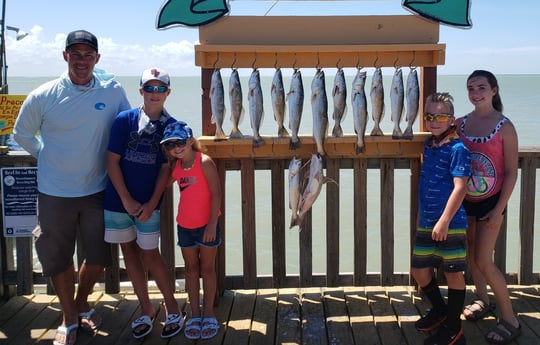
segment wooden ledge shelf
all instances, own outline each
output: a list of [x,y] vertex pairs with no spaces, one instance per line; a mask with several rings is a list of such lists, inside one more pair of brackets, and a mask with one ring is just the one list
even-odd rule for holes
[[[251,136],[246,136],[240,139],[228,139],[220,141],[215,141],[213,136],[202,136],[197,139],[206,149],[208,154],[215,159],[241,159],[245,158],[256,159],[288,159],[294,156],[308,158],[316,151],[316,146],[312,136],[308,135],[300,135],[301,147],[296,150],[289,150],[289,138],[285,138],[273,136],[262,136],[265,142],[263,146],[254,149]],[[385,157],[416,158],[423,152],[423,143],[430,133],[420,132],[414,134],[413,140],[399,139],[392,139],[391,133],[387,133],[383,136],[365,136],[365,151],[359,154],[355,153],[356,135],[346,135],[339,138],[327,137],[324,146],[327,158],[381,158]]]
[[445,64],[445,44],[404,44],[382,45],[371,45],[276,45],[272,46],[252,45],[195,45],[195,63],[202,68],[265,68],[284,67],[299,68],[332,67],[371,67],[414,66],[433,67]]

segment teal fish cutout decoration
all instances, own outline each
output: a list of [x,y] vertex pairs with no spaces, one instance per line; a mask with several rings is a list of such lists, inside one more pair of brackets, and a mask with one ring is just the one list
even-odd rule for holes
[[472,28],[472,23],[469,16],[470,12],[470,0],[403,0],[402,6],[408,10],[425,18],[439,22],[448,25],[463,28]]
[[210,23],[223,16],[229,12],[228,0],[167,0],[162,6],[158,14],[156,27],[159,29],[167,29],[174,26],[187,26],[192,27],[204,25]]

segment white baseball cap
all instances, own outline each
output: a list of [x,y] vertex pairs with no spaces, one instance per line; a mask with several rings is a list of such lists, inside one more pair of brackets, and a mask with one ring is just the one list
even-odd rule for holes
[[165,70],[155,67],[154,68],[150,68],[146,70],[142,73],[140,84],[140,87],[144,85],[148,82],[153,80],[157,80],[169,86],[170,86],[170,79],[169,75]]

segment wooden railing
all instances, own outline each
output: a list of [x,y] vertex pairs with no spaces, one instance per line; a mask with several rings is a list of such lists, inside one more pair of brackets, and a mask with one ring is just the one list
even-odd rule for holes
[[[285,234],[289,227],[286,217],[286,173],[291,156],[287,139],[265,137],[266,145],[257,149],[252,148],[250,140],[245,139],[216,142],[210,137],[199,138],[217,164],[222,181],[224,210],[227,190],[226,171],[238,171],[241,179],[241,214],[230,214],[223,212],[220,222],[224,242],[227,235],[226,217],[241,217],[242,237],[242,275],[225,276],[225,268],[228,252],[225,244],[220,245],[217,261],[219,290],[244,288],[369,285],[408,285],[413,283],[409,274],[394,271],[395,250],[394,243],[394,202],[395,190],[394,175],[397,168],[410,170],[410,215],[415,215],[417,208],[416,193],[420,168],[420,154],[425,135],[419,134],[411,141],[366,137],[366,151],[358,156],[354,151],[355,137],[329,138],[325,144],[327,155],[325,161],[326,175],[339,183],[326,185],[326,200],[317,200],[326,203],[326,224],[313,224],[311,214],[307,216],[304,230],[299,233],[299,274],[287,272],[285,257]],[[535,202],[537,170],[540,166],[540,147],[520,147],[519,164],[521,185],[515,188],[520,192],[519,223],[520,246],[518,272],[506,272],[506,231],[502,231],[495,252],[496,263],[506,275],[508,283],[526,285],[539,283],[539,273],[533,270]],[[2,236],[0,261],[1,265],[0,285],[2,295],[27,294],[34,292],[34,284],[47,284],[47,280],[40,273],[33,270],[33,238],[6,238]],[[265,193],[271,193],[271,205],[272,275],[257,274],[258,255],[256,248],[255,170],[270,171],[271,181],[265,184]],[[367,273],[367,171],[377,170],[380,180],[380,253],[381,271],[376,273]],[[354,192],[354,217],[353,256],[354,267],[352,272],[339,272],[340,236],[340,188],[351,188]],[[184,267],[175,267],[175,233],[173,195],[170,187],[166,192],[162,210],[162,233],[161,250],[173,277],[183,279]],[[125,270],[120,268],[118,250],[115,245],[115,265],[107,270],[103,278],[108,293],[118,292],[120,282],[128,280]],[[35,166],[35,160],[28,155],[11,153],[0,157],[0,167],[23,166]],[[313,272],[313,241],[324,241],[326,248],[326,272]],[[295,154],[306,159],[315,151],[311,137],[302,137],[303,146]],[[353,186],[339,186],[340,173],[344,170],[353,171]],[[326,237],[322,239],[313,238],[311,228],[325,228]],[[409,228],[411,242],[414,237],[415,217],[410,216]]]

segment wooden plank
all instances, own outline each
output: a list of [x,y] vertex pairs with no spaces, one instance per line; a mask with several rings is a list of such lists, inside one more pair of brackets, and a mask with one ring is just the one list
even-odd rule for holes
[[[247,135],[239,139],[230,139],[214,141],[213,131],[210,135],[202,136],[197,139],[207,149],[207,153],[215,159],[225,158],[232,159],[252,158],[283,159],[290,159],[294,156],[308,160],[316,149],[316,144],[311,134],[299,134],[302,145],[298,150],[289,150],[289,139],[263,134],[261,135],[265,141],[264,146],[255,150],[252,145],[252,138]],[[365,136],[365,152],[359,154],[355,153],[356,135],[346,134],[342,137],[326,137],[324,146],[327,158],[363,158],[398,157],[403,159],[410,158],[418,158],[423,151],[423,143],[428,133],[415,133],[412,140],[400,139],[392,139],[389,133],[384,136]]]
[[35,296],[33,295],[29,295],[27,296],[16,296],[11,298],[5,303],[0,307],[0,326],[1,326],[8,321],[21,309],[26,305],[30,303]]
[[[412,253],[416,236],[417,226],[417,217],[419,204],[418,195],[421,166],[421,159],[412,159],[410,162],[410,171],[411,175],[410,182],[410,221],[409,225],[410,241],[410,249],[409,251],[412,256]],[[415,285],[414,278],[410,274],[409,285]]]
[[342,288],[331,289],[327,288],[323,291],[324,299],[324,303],[328,336],[328,342],[331,344],[353,344],[353,335],[351,330],[349,317],[346,304],[345,296]]
[[17,269],[17,295],[28,295],[34,292],[33,271],[33,237],[16,237]]
[[370,306],[373,314],[375,326],[380,337],[381,345],[403,345],[407,344],[403,336],[389,300],[384,289],[375,287],[376,288],[367,288],[366,292],[370,302]]
[[312,233],[312,210],[311,208],[305,213],[302,230],[299,233],[299,256],[300,254],[299,263],[299,273],[300,287],[309,287],[313,286],[313,249],[312,240],[313,242]]
[[340,209],[339,186],[340,176],[339,163],[337,159],[325,159],[326,167],[326,176],[334,182],[330,182],[326,183],[326,267],[327,282],[326,286],[330,287],[339,285],[339,281],[340,241],[340,223],[339,219],[340,215]]
[[354,285],[366,286],[367,260],[367,159],[355,159],[354,162],[353,174],[354,184],[354,209],[355,211],[353,216],[354,228]]
[[173,199],[173,188],[177,188],[176,184],[173,185],[166,188],[163,194],[163,198],[160,209],[160,237],[161,235],[160,245],[161,255],[168,269],[169,277],[171,281],[171,285],[174,292],[176,279],[175,266],[175,245],[176,247],[175,235],[176,231],[175,210]]
[[[226,186],[227,182],[226,177],[226,171],[224,161],[218,160],[214,162],[216,164],[221,183],[221,215],[219,218],[218,222],[220,229],[221,243],[217,250],[216,261],[216,273],[217,283],[216,298],[223,294],[225,287],[226,263],[226,239],[227,235],[226,222]],[[220,299],[217,298],[215,300],[217,304]]]
[[[398,44],[403,42],[420,44],[435,43],[439,42],[439,24],[424,20],[418,16],[410,15],[380,15],[350,16],[230,16],[224,17],[208,25],[199,27],[199,39],[201,45],[218,44],[224,44],[243,45],[248,44],[275,45],[279,44],[296,46],[304,44],[310,45],[365,44]],[[311,28],[305,31],[301,28]]]
[[521,170],[521,183],[520,212],[519,219],[520,224],[519,228],[520,238],[519,283],[524,285],[533,284],[533,264],[534,242],[530,239],[534,238],[535,199],[536,190],[530,186],[536,186],[536,172],[537,168],[536,163],[533,157],[527,156],[522,159]]
[[253,161],[248,159],[241,159],[241,174],[242,184],[241,188],[242,200],[242,232],[243,254],[243,264],[244,288],[254,288],[256,285],[256,261],[256,244],[255,199],[255,177],[253,165]]
[[[13,344],[19,344],[18,339],[27,337],[28,335],[22,332],[31,324],[35,316],[41,313],[46,307],[48,303],[52,298],[47,298],[35,297],[31,299],[37,302],[23,304],[24,308],[20,309],[9,318],[6,322],[2,324],[2,328],[1,337],[10,340],[14,340]],[[46,301],[47,303],[41,303]]]
[[252,319],[251,329],[251,333],[249,341],[249,345],[273,345],[275,336],[277,303],[278,290],[274,289],[268,289],[264,290],[258,290],[257,293],[254,311]]
[[323,345],[328,344],[325,317],[324,306],[322,300],[321,288],[307,288],[305,289],[301,289],[301,301],[302,335],[302,344],[308,345],[313,344]]
[[274,286],[280,288],[286,276],[285,232],[285,226],[286,222],[285,217],[285,176],[284,171],[286,165],[284,160],[278,160],[271,166],[271,177],[272,185],[271,189],[272,197],[272,266]]
[[394,161],[390,159],[381,159],[380,174],[381,187],[380,194],[381,206],[380,217],[381,251],[381,281],[380,285],[385,286],[393,285],[392,279],[394,271]]
[[360,287],[345,287],[344,292],[347,303],[354,344],[358,344],[373,345],[380,344],[380,340],[374,322],[374,318],[371,312],[370,303],[364,289]]
[[[220,324],[220,328],[217,336],[209,340],[205,340],[205,343],[212,345],[223,344],[225,336],[228,330],[228,320],[231,314],[231,310],[235,299],[235,294],[231,291],[225,291],[221,297],[219,298],[219,302],[215,310],[216,317]],[[189,341],[188,339],[182,336],[183,337],[176,337],[182,340]]]
[[280,289],[278,294],[277,317],[277,322],[275,342],[277,344],[301,344],[302,334],[301,314],[299,302],[299,289]]
[[249,344],[249,338],[251,326],[251,321],[256,299],[256,292],[253,290],[239,290],[235,292],[234,299],[234,303],[231,310],[231,314],[227,326],[227,334],[225,335],[224,344],[238,345]]
[[387,288],[388,296],[396,314],[398,323],[408,344],[422,344],[427,336],[427,334],[416,330],[415,323],[419,318],[418,311],[415,306],[411,297],[411,287],[396,286]]

